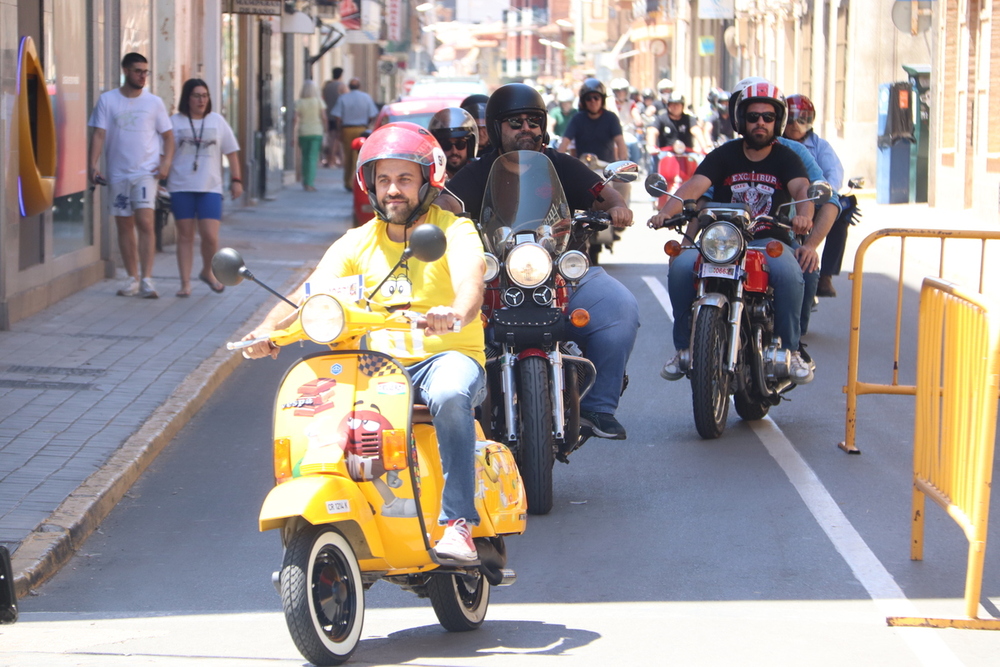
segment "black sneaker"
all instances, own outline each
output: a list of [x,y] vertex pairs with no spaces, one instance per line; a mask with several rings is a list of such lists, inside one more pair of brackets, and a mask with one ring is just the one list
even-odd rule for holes
[[588,411],[581,411],[581,425],[582,429],[589,429],[593,435],[602,438],[620,440],[624,440],[627,436],[625,428],[611,414]]

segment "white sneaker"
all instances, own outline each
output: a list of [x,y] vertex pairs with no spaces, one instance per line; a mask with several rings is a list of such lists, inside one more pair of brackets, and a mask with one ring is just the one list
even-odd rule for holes
[[661,370],[660,374],[663,379],[670,381],[675,381],[684,377],[685,373],[681,368],[681,353],[678,351],[671,359],[666,362]]
[[464,518],[449,521],[442,538],[434,548],[435,553],[441,557],[457,560],[478,560],[478,554],[471,536],[471,531]]
[[789,372],[790,378],[794,384],[805,384],[811,382],[814,378],[813,365],[805,361],[799,351],[794,351],[790,353],[789,366]]
[[158,298],[158,294],[151,278],[142,278],[139,290],[139,298],[154,299]]
[[133,277],[129,277],[122,283],[122,287],[117,291],[117,295],[129,297],[137,295],[140,289],[140,283],[138,279]]

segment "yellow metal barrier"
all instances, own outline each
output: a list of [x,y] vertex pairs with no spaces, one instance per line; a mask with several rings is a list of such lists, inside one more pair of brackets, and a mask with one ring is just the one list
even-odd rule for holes
[[[943,277],[945,262],[945,247],[947,239],[972,239],[981,241],[979,291],[983,292],[986,261],[986,241],[991,240],[1000,240],[1000,232],[970,230],[887,229],[882,229],[871,234],[862,241],[856,253],[853,272],[849,275],[852,282],[852,297],[848,360],[848,378],[843,392],[847,395],[845,427],[845,438],[838,446],[850,454],[861,454],[856,444],[857,396],[871,394],[915,395],[915,385],[899,385],[900,336],[902,320],[903,280],[906,238],[939,238],[940,242],[938,277]],[[894,353],[892,367],[892,382],[888,384],[862,382],[858,380],[862,295],[865,253],[876,240],[892,237],[900,238],[900,253],[895,324]]]
[[941,506],[962,528],[969,543],[965,596],[965,619],[888,617],[889,625],[1000,630],[1000,619],[979,619],[978,612],[986,547],[1000,368],[1000,326],[996,314],[990,317],[989,308],[978,294],[966,294],[955,284],[935,278],[925,278],[921,292],[919,320],[911,542],[911,560],[922,560],[925,510],[925,498],[929,497]]

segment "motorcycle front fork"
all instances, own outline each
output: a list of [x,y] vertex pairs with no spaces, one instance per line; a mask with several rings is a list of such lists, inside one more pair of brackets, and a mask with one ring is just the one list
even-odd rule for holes
[[[515,442],[518,438],[518,430],[515,406],[516,389],[517,385],[514,374],[518,359],[518,355],[510,350],[505,346],[500,358],[501,370],[501,383],[504,396],[505,414],[505,425],[508,442]],[[555,438],[561,441],[565,436],[563,419],[564,411],[564,378],[562,352],[556,347],[547,354],[550,371],[550,390],[552,394],[553,425]]]
[[720,294],[715,295],[719,299],[706,299],[705,281],[701,280],[698,284],[694,310],[692,314],[692,330],[691,341],[697,333],[696,328],[700,309],[704,307],[703,302],[712,303],[712,307],[720,307],[724,304],[728,304],[729,344],[727,364],[727,369],[730,373],[735,372],[738,361],[738,356],[740,348],[740,328],[745,305],[743,299],[743,285],[741,281],[737,281],[735,292],[731,298],[727,299]]

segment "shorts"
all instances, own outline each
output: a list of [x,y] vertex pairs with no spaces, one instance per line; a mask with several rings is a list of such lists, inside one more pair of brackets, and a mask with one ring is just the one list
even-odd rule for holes
[[109,189],[112,205],[112,214],[116,217],[128,217],[133,215],[133,211],[139,209],[154,209],[157,194],[158,182],[155,174],[150,174],[130,177],[110,184]]
[[171,192],[171,209],[175,219],[183,220],[196,218],[202,220],[221,220],[222,214],[222,195],[214,192]]

